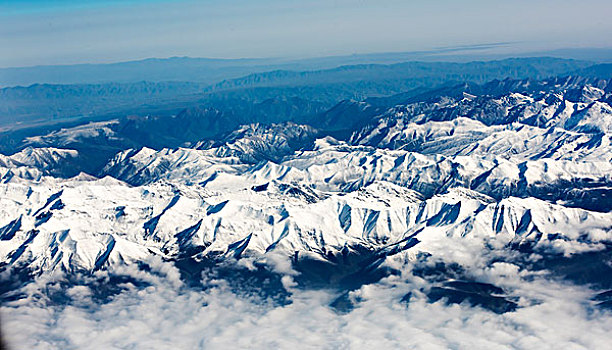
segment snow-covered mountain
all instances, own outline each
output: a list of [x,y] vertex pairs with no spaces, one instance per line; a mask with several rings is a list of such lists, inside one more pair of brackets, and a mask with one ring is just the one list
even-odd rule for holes
[[[216,133],[234,121],[221,111],[211,110],[162,121],[152,118],[157,136],[167,126],[174,140],[185,119],[189,141],[179,148],[145,147],[126,130],[139,130],[149,122],[139,119],[129,125],[117,120],[80,125],[26,138],[22,151],[0,158],[0,268],[8,273],[72,274],[142,265],[154,257],[179,264],[206,265],[209,261],[241,264],[281,256],[302,269],[302,273],[327,271],[333,266],[357,281],[382,267],[402,270],[429,256],[472,272],[485,261],[509,261],[526,266],[534,261],[609,254],[612,237],[612,112],[609,80],[558,78],[540,81],[497,81],[483,85],[463,84],[420,93],[414,91],[395,97],[343,102],[307,123],[245,123],[228,132]],[[91,158],[102,164],[89,174],[79,172]],[[507,300],[494,310],[509,311],[518,305]],[[109,150],[126,147],[107,159]],[[608,271],[600,264],[594,264],[593,271]],[[193,135],[206,135],[198,142],[193,142]],[[216,132],[196,129],[209,126]]]
[[204,150],[184,149],[155,151],[148,149],[124,152],[111,161],[101,174],[109,175],[135,185],[148,184],[161,180],[186,184],[197,184],[210,188],[221,188],[236,181],[253,186],[264,184],[273,180],[291,183],[307,184],[321,191],[348,192],[364,187],[376,181],[387,181],[417,191],[428,198],[444,192],[453,187],[465,187],[498,199],[513,196],[525,197],[530,196],[568,205],[608,211],[611,207],[608,197],[610,190],[612,165],[609,161],[599,160],[574,162],[570,160],[546,158],[516,161],[495,155],[446,156],[438,154],[425,154],[400,150],[388,150],[362,146],[351,146],[343,143],[328,145],[321,139],[313,150],[300,151],[286,158],[281,162],[263,161],[254,165],[245,164],[234,157],[216,157],[217,149]]
[[285,156],[292,154],[295,151],[308,146],[314,141],[319,131],[307,125],[298,125],[291,122],[286,123],[266,125],[258,124],[249,124],[241,126],[220,140],[200,142],[194,146],[195,149],[210,149],[214,155],[222,157],[237,157],[246,162],[256,163],[262,160],[266,160],[279,161]]
[[[609,81],[591,81],[595,86],[585,83],[574,85],[567,81],[562,84],[556,81],[550,81],[550,87],[544,90],[529,93],[509,92],[495,93],[500,87],[481,87],[459,86],[449,93],[440,96],[419,98],[414,102],[393,107],[366,126],[352,135],[350,142],[386,148],[416,150],[424,153],[471,154],[475,151],[482,154],[494,154],[531,159],[544,157],[557,158],[582,159],[591,155],[595,158],[605,157],[609,150],[612,118],[611,95]],[[518,89],[534,88],[525,81]],[[475,89],[480,95],[469,94]]]
[[492,246],[501,248],[510,244],[526,244],[539,249],[568,253],[597,250],[601,242],[612,238],[612,213],[599,213],[577,208],[568,208],[532,198],[524,199],[513,197],[497,200],[475,191],[460,187],[449,188],[447,192],[427,199],[419,192],[380,179],[349,191],[321,191],[315,183],[284,182],[270,175],[264,183],[261,172],[258,176],[232,174],[233,181],[219,179],[219,183],[200,185],[161,182],[135,187],[109,177],[99,179],[83,177],[65,180],[46,178],[39,184],[9,183],[0,185],[2,211],[0,218],[1,257],[4,262],[37,270],[74,269],[96,270],[110,265],[136,262],[152,254],[167,258],[221,256],[262,255],[274,250],[289,256],[304,254],[323,260],[356,247],[364,247],[383,255],[404,252],[411,256],[421,252],[440,255],[449,245]]
[[[563,253],[595,249],[612,234],[612,213],[600,213],[551,203],[550,191],[556,191],[555,202],[578,205],[589,188],[576,189],[576,184],[610,184],[611,162],[574,162],[567,160],[540,159],[517,164],[498,157],[424,155],[412,152],[343,145],[330,145],[328,140],[318,140],[316,150],[299,152],[278,164],[266,161],[253,165],[232,157],[216,156],[216,150],[183,149],[155,151],[148,149],[124,152],[116,157],[105,170],[109,175],[100,179],[84,176],[63,180],[44,176],[31,180],[10,180],[2,185],[1,242],[3,262],[36,270],[73,269],[94,270],[110,265],[134,262],[151,254],[171,258],[181,256],[221,256],[262,255],[273,250],[291,257],[297,253],[324,259],[358,247],[385,254],[404,253],[414,257],[418,252],[437,253],[455,240],[471,245],[502,247],[518,243]],[[606,197],[594,198],[589,198],[602,210]]]
[[14,177],[25,180],[38,180],[44,175],[61,175],[78,167],[77,163],[78,151],[68,149],[46,148],[36,148],[28,147],[17,153],[10,156],[0,155],[0,181],[5,182],[12,181]]

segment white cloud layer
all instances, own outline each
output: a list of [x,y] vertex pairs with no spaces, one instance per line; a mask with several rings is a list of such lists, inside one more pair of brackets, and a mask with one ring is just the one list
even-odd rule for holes
[[[612,315],[598,311],[585,304],[593,292],[585,288],[553,282],[541,277],[530,278],[515,266],[507,263],[497,263],[481,272],[479,279],[499,285],[520,297],[518,310],[501,315],[465,305],[446,305],[442,302],[429,303],[418,289],[428,282],[411,275],[390,277],[350,293],[349,299],[360,301],[350,313],[338,313],[328,306],[338,294],[327,291],[299,290],[294,287],[292,272],[282,265],[281,270],[290,271],[283,279],[283,285],[292,292],[292,303],[284,306],[256,298],[234,294],[227,282],[203,276],[206,284],[215,286],[204,291],[187,288],[180,280],[178,271],[170,264],[157,262],[150,274],[130,267],[121,272],[152,284],[144,289],[126,283],[124,291],[105,304],[98,304],[93,297],[94,291],[85,286],[72,286],[66,293],[72,300],[67,307],[56,305],[44,296],[52,294],[57,285],[42,280],[23,289],[27,298],[5,304],[1,309],[3,334],[11,349],[287,349],[360,349],[366,348],[463,349],[606,349],[612,339]],[[408,306],[399,300],[411,290],[414,294]],[[48,293],[40,293],[44,285]]]

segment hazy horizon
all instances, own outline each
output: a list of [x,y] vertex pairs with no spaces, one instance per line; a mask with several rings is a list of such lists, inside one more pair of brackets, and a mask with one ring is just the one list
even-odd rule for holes
[[326,55],[285,56],[237,57],[216,57],[180,55],[136,57],[130,58],[99,61],[67,62],[59,62],[51,64],[46,63],[26,65],[0,66],[0,69],[20,69],[24,68],[99,65],[108,65],[156,60],[188,59],[197,60],[224,61],[251,61],[255,64],[290,63],[316,60],[360,58],[358,63],[347,62],[346,65],[357,64],[362,61],[383,64],[390,64],[402,62],[458,62],[493,61],[516,58],[546,57],[587,61],[595,63],[607,63],[612,62],[612,47],[587,47],[583,48],[563,47],[552,50],[512,51],[510,46],[514,43],[486,43],[468,46],[454,47],[415,51],[393,51],[359,52],[342,54]]

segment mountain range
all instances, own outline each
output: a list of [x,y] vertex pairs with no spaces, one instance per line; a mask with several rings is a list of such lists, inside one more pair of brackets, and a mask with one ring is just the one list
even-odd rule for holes
[[[420,63],[351,66],[322,71],[261,73],[206,86],[199,83],[149,83],[85,85],[42,85],[1,90],[3,98],[21,106],[10,111],[5,104],[5,128],[0,134],[0,300],[11,310],[31,301],[68,310],[82,300],[77,288],[88,290],[97,310],[122,300],[125,293],[148,293],[157,288],[188,288],[189,292],[212,293],[226,283],[232,293],[260,298],[278,307],[297,304],[311,292],[323,290],[332,295],[323,302],[341,318],[377,299],[379,289],[391,290],[393,308],[413,310],[424,305],[444,305],[450,310],[480,310],[509,320],[552,303],[550,293],[568,293],[573,299],[572,310],[604,319],[611,306],[612,277],[612,78],[606,65],[542,58],[456,64]],[[55,119],[40,117],[39,108],[64,112]],[[85,109],[92,109],[90,116],[74,118]]]
[[[504,241],[499,245],[524,242],[550,250],[550,236],[561,237],[569,246],[601,243],[584,237],[583,225],[609,234],[612,191],[610,137],[612,130],[612,80],[577,77],[543,79],[499,80],[481,84],[461,84],[383,98],[344,101],[309,120],[289,113],[278,119],[254,124],[234,111],[221,111],[214,108],[187,110],[174,117],[123,118],[100,122],[91,122],[24,139],[17,153],[2,158],[2,255],[5,263],[39,271],[58,269],[92,269],[139,259],[150,254],[190,257],[256,255],[279,249],[285,254],[304,253],[324,260],[352,247],[365,247],[371,251],[416,254],[431,229],[452,237],[474,236]],[[87,224],[94,217],[100,228],[92,233]],[[298,110],[305,111],[298,100],[286,100]],[[561,224],[570,230],[558,236]]]

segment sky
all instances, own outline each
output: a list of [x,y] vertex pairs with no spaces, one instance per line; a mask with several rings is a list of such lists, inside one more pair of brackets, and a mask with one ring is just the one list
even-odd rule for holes
[[207,0],[193,1],[159,0],[96,1],[92,0],[0,0],[0,67],[60,64],[113,62],[154,57],[184,56],[225,58],[284,57],[298,58],[359,53],[414,51],[502,42],[511,44],[506,50],[542,50],[572,47],[612,47],[612,22],[608,19],[612,11],[612,2],[608,0],[516,0],[510,1],[488,0],[261,0]]

